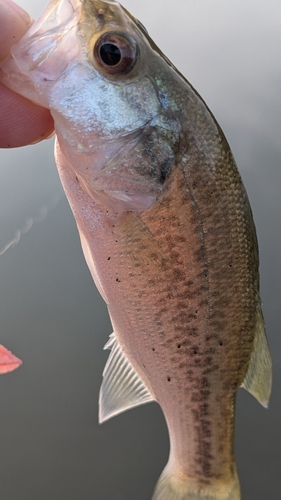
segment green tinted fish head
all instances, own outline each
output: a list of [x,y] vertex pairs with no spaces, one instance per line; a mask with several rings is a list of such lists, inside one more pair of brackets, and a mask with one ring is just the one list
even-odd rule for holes
[[97,201],[104,203],[117,211],[135,210],[140,211],[147,209],[155,202],[163,188],[163,183],[173,164],[179,149],[182,126],[182,114],[183,102],[186,98],[186,89],[181,91],[183,81],[150,39],[142,25],[115,1],[87,0],[61,0],[52,2],[46,11],[12,50],[12,59],[7,60],[3,69],[6,75],[6,83],[33,101],[50,109],[54,118],[56,131],[62,153],[75,168],[76,172],[88,193]]

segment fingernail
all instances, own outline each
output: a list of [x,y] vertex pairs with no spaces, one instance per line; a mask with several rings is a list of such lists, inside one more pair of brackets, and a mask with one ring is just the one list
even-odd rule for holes
[[26,22],[27,25],[31,24],[32,20],[32,19],[26,11],[21,7],[17,4],[11,0],[2,0],[2,3],[6,4],[7,7],[19,16],[22,20]]

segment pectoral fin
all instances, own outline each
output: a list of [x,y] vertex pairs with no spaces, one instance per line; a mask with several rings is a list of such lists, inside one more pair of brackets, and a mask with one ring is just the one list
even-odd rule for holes
[[264,326],[264,322],[261,310],[259,310],[257,321],[256,333],[254,341],[253,349],[247,373],[241,386],[253,395],[262,406],[266,407],[268,406],[272,382],[272,364]]
[[112,417],[133,407],[147,403],[155,400],[133,367],[130,363],[119,345],[114,333],[112,333],[109,340],[103,349],[112,349],[104,369],[103,376],[103,380],[100,391],[99,402],[99,422],[102,423]]

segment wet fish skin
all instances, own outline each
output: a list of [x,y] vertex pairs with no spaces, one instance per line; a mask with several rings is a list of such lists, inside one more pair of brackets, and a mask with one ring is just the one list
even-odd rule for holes
[[[239,500],[240,494],[233,451],[234,410],[236,389],[242,385],[266,406],[269,398],[271,379],[270,358],[265,337],[259,294],[258,253],[254,224],[247,196],[227,142],[219,126],[201,98],[156,47],[139,23],[114,1],[89,0],[53,1],[49,12],[56,12],[37,25],[13,50],[13,60],[6,62],[4,82],[33,100],[50,108],[54,118],[58,138],[56,156],[60,176],[76,220],[85,257],[98,288],[107,304],[115,334],[110,341],[111,355],[105,371],[100,400],[100,419],[104,420],[132,406],[153,400],[160,404],[168,426],[171,448],[169,461],[155,490],[153,500]],[[93,61],[93,48],[102,33],[117,30],[136,42],[139,52],[136,64],[130,75],[109,76]],[[54,50],[49,51],[51,40]]]

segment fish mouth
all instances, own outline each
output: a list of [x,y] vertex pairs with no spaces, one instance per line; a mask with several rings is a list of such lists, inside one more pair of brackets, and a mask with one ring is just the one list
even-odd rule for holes
[[[78,55],[79,47],[77,43],[72,44],[73,32],[77,27],[82,11],[82,5],[80,1],[76,0],[53,0],[49,5],[47,9],[31,27],[18,44],[11,51],[12,55],[17,62],[19,67],[22,72],[32,72],[34,78],[36,70],[39,70],[41,80],[45,81],[50,80],[55,81],[67,67],[69,63]],[[52,58],[53,53],[56,52],[56,57]]]
[[[11,56],[2,63],[0,69],[2,82],[8,87],[39,105],[49,108],[46,89],[49,82],[54,82],[66,71],[69,66],[79,55],[81,48],[76,37],[77,28],[82,12],[83,3],[79,0],[53,0],[41,16],[32,25],[20,41],[11,48]],[[75,43],[72,42],[76,36]]]
[[[79,23],[83,16],[84,11],[91,9],[92,15],[97,15],[109,5],[116,5],[119,3],[114,0],[52,0],[49,4],[47,8],[38,19],[32,24],[30,28],[20,41],[11,52],[14,58],[18,60],[18,64],[21,71],[29,72],[33,72],[40,68],[41,79],[54,81],[66,68],[69,62],[75,58],[79,52],[79,44],[73,42],[73,30],[76,34],[79,29]],[[56,52],[56,60],[51,59],[54,52]]]
[[94,19],[102,16],[99,11],[115,13],[118,3],[114,0],[52,0],[45,11],[31,26],[22,39],[11,48],[11,56],[2,63],[0,67],[1,81],[8,87],[39,105],[49,108],[48,95],[48,86],[55,82],[74,64],[82,60],[87,61],[88,57],[88,44],[87,37],[78,35],[81,28],[80,24],[83,23],[83,30],[90,27],[91,31],[98,27],[93,23]]

